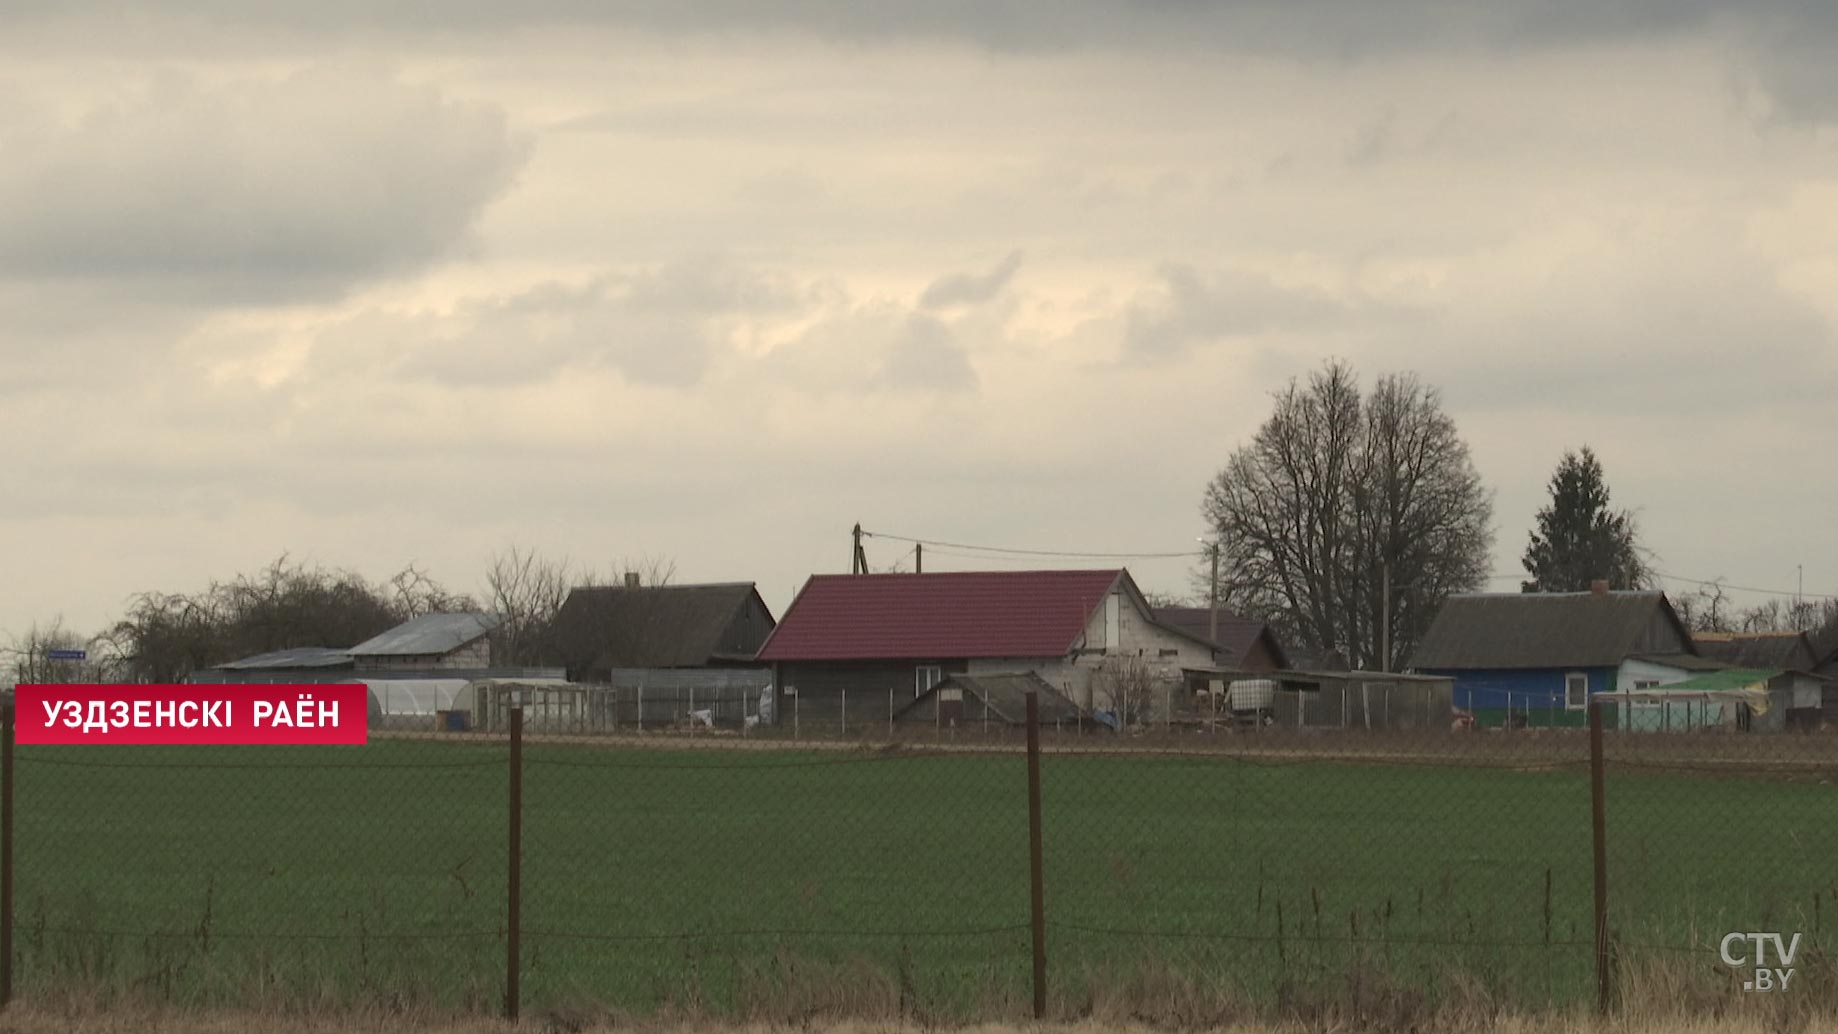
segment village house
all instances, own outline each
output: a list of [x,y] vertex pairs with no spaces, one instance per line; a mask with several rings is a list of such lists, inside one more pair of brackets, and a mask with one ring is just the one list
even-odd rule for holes
[[1114,687],[1119,676],[1153,682],[1151,696],[1165,709],[1180,690],[1183,669],[1216,667],[1220,651],[1207,641],[1158,621],[1127,569],[843,575],[815,575],[807,581],[757,656],[772,667],[780,696],[781,721],[796,708],[806,718],[833,719],[847,706],[851,714],[892,714],[950,676],[1033,672],[1080,708],[1097,711],[1119,705]]
[[573,681],[607,683],[614,670],[663,670],[752,667],[755,655],[775,626],[773,616],[752,582],[642,586],[633,578],[621,585],[583,587],[572,590],[557,614],[552,660],[564,667]]
[[1459,594],[1448,598],[1410,659],[1411,671],[1452,677],[1454,706],[1472,715],[1477,725],[1585,725],[1589,697],[1621,688],[1623,677],[1663,679],[1671,675],[1645,673],[1653,658],[1673,658],[1680,680],[1689,674],[1681,657],[1699,658],[1694,642],[1663,592],[1611,591],[1600,581],[1588,592]]

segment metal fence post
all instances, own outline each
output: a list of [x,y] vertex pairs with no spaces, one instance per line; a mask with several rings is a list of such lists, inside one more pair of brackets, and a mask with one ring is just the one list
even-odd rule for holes
[[15,708],[11,703],[0,709],[0,1009],[11,1001],[14,975],[14,790]]
[[509,709],[509,724],[510,737],[507,914],[507,961],[504,1008],[506,1018],[514,1022],[518,1019],[520,1002],[521,866],[523,709],[520,704]]
[[1030,844],[1031,922],[1032,943],[1033,1015],[1036,1020],[1044,1019],[1046,1011],[1046,943],[1044,899],[1043,840],[1040,771],[1038,700],[1036,692],[1029,690],[1026,695],[1028,798]]
[[1603,720],[1599,701],[1590,701],[1588,712],[1592,801],[1592,825],[1594,884],[1594,949],[1597,984],[1597,1011],[1607,1015],[1610,1003],[1610,977],[1607,904],[1607,864],[1605,818],[1605,771],[1603,741]]

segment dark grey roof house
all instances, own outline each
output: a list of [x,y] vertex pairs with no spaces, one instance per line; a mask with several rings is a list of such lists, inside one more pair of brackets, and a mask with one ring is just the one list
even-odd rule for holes
[[1693,641],[1663,592],[1609,591],[1603,582],[1589,593],[1512,593],[1455,595],[1446,601],[1408,662],[1411,671],[1453,677],[1455,707],[1469,712],[1480,724],[1584,724],[1590,695],[1616,689],[1623,664],[1630,659],[1661,655],[1697,655]]
[[1409,661],[1415,669],[1513,669],[1616,666],[1630,656],[1644,654],[1698,654],[1691,638],[1662,591],[1599,591],[1594,592],[1461,594],[1449,597]]
[[580,587],[572,591],[558,614],[552,661],[566,668],[571,678],[581,681],[605,681],[613,669],[658,669],[751,666],[757,652],[775,626],[775,620],[751,581],[692,585]]

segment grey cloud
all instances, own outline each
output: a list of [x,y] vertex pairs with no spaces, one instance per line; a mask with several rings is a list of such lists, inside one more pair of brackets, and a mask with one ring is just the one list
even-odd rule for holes
[[[490,0],[447,0],[378,4],[363,0],[173,0],[161,9],[210,21],[323,30],[390,28],[474,31],[533,25],[617,23],[664,31],[792,30],[853,39],[898,37],[964,40],[996,48],[1032,48],[1182,39],[1213,45],[1260,46],[1278,43],[1332,53],[1363,54],[1378,49],[1417,49],[1436,40],[1461,39],[1531,45],[1676,32],[1726,17],[1729,5],[1706,0],[1637,0],[1608,4],[1586,0],[1564,0],[1536,5],[1420,0],[1374,5],[1335,0],[1226,0],[1214,4],[1189,0],[941,0],[923,5],[897,0],[703,0],[693,3],[659,4],[636,0],[536,0],[511,6]],[[138,12],[141,5],[131,0],[15,0],[9,7],[15,19],[48,19],[74,11],[118,15]],[[1771,0],[1746,6],[1744,17],[1832,27],[1838,17],[1820,0]]]
[[[636,0],[536,0],[512,5],[489,0],[432,0],[384,5],[364,0],[170,0],[161,12],[217,24],[335,34],[392,31],[450,35],[545,27],[607,25],[666,33],[715,34],[780,32],[862,41],[941,41],[1020,51],[1153,46],[1246,52],[1282,51],[1324,57],[1351,58],[1461,47],[1536,48],[1660,37],[1725,27],[1770,43],[1814,35],[1829,39],[1838,33],[1838,9],[1822,0],[1758,0],[1738,7],[1713,0],[1560,0],[1538,4],[1452,0],[1405,0],[1381,5],[1335,0],[939,0],[930,4],[893,0],[723,0],[668,4]],[[50,21],[77,15],[144,16],[137,0],[14,0],[6,8],[14,22]]]
[[947,325],[935,318],[924,314],[916,314],[909,318],[888,353],[877,383],[893,390],[954,393],[974,390],[978,384],[977,376],[964,351]]
[[497,108],[447,100],[431,88],[411,86],[372,70],[322,66],[281,79],[206,85],[181,77],[160,78],[140,100],[98,108],[71,124],[44,115],[0,128],[0,146],[9,158],[0,168],[0,272],[19,279],[67,282],[102,281],[160,296],[256,302],[332,296],[370,278],[412,272],[457,248],[484,205],[506,188],[526,153]]
[[1050,0],[773,0],[704,0],[698,3],[654,3],[647,0],[534,0],[515,4],[486,0],[420,0],[408,3],[375,3],[370,0],[170,0],[152,20],[136,0],[14,0],[0,9],[0,26],[46,26],[44,37],[65,48],[109,51],[141,46],[150,26],[174,26],[171,45],[190,52],[300,53],[324,46],[327,38],[423,48],[474,48],[481,37],[499,39],[515,32],[603,28],[692,37],[806,37],[859,43],[963,45],[1005,52],[1149,50],[1172,53],[1282,54],[1313,60],[1354,60],[1455,52],[1500,53],[1710,36],[1726,43],[1791,117],[1829,119],[1838,108],[1838,75],[1828,57],[1838,45],[1838,6],[1822,0],[1762,0],[1740,5],[1703,0],[1565,0],[1536,4],[1483,0],[1404,0],[1382,4],[1329,0]]
[[1364,322],[1394,321],[1407,315],[1401,310],[1362,300],[1348,300],[1321,290],[1284,287],[1265,276],[1235,271],[1223,271],[1206,274],[1184,264],[1167,264],[1159,271],[1160,289],[1130,304],[1125,315],[1123,335],[1126,352],[1134,358],[1169,359],[1223,340],[1281,332],[1319,330],[1347,324],[1356,318]]
[[799,395],[857,394],[866,392],[889,395],[959,394],[977,391],[981,382],[969,357],[965,319],[947,320],[901,303],[884,300],[861,301],[847,296],[826,298],[813,313],[814,318],[790,340],[780,343],[753,365],[740,367],[743,376],[760,378]]
[[613,280],[605,279],[583,286],[549,284],[497,302],[467,305],[451,317],[412,322],[405,330],[407,347],[393,365],[396,377],[457,386],[505,386],[546,381],[573,371],[611,368],[633,383],[680,388],[693,386],[702,379],[713,349],[703,316],[652,307]]
[[[858,301],[822,280],[802,281],[715,257],[605,274],[585,283],[547,283],[503,297],[469,302],[447,313],[370,311],[321,332],[315,341],[308,379],[343,378],[381,379],[451,388],[508,388],[548,382],[574,374],[611,371],[633,384],[672,388],[704,387],[717,374],[728,380],[765,376],[798,393],[871,390],[894,393],[974,391],[978,381],[959,333],[962,323],[887,301]],[[729,343],[774,327],[796,326],[796,336],[752,360]]]
[[696,316],[780,312],[802,305],[806,301],[801,290],[788,279],[772,272],[745,267],[718,255],[667,263],[618,278],[619,286],[627,305],[639,310]]
[[955,306],[980,304],[993,298],[1008,285],[1021,266],[1022,253],[1014,250],[988,271],[981,273],[955,273],[937,279],[926,288],[920,299],[920,307],[924,309],[941,309]]
[[1534,295],[1472,311],[1454,309],[1439,320],[1392,339],[1381,349],[1387,357],[1423,368],[1463,406],[1495,411],[1550,410],[1691,422],[1708,434],[1747,413],[1822,414],[1838,391],[1838,332],[1808,301],[1782,290],[1771,263],[1742,249],[1725,231],[1681,226],[1677,237],[1640,241],[1611,254],[1575,259],[1541,281]]

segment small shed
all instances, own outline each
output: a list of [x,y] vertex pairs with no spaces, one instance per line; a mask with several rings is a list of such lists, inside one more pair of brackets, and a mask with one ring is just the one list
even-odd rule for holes
[[1277,688],[1272,700],[1271,723],[1280,728],[1449,729],[1454,720],[1454,679],[1447,676],[1353,670],[1349,671],[1285,671],[1274,674]]
[[465,669],[480,669],[491,667],[490,633],[500,625],[499,615],[483,612],[438,612],[421,615],[361,643],[347,651],[359,670],[374,671]]
[[1806,724],[1808,714],[1817,715],[1819,686],[1812,676],[1774,669],[1737,668],[1700,674],[1677,682],[1616,693],[1619,726],[1629,731],[1665,732],[1710,728],[1723,728],[1741,731],[1778,731]]
[[907,725],[972,726],[982,723],[1024,727],[1026,721],[1026,694],[1036,692],[1038,719],[1043,726],[1074,721],[1081,715],[1077,706],[1037,674],[1031,672],[948,676],[894,713],[894,722]]

